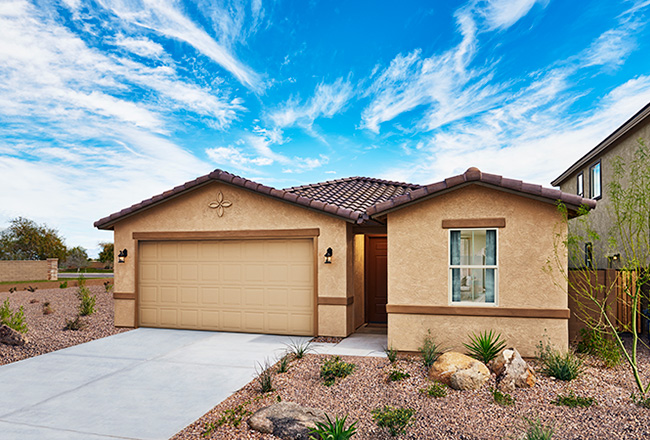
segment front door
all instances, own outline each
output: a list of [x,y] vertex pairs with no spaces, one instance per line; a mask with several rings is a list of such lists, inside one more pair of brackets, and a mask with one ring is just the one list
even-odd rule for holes
[[387,236],[366,236],[365,249],[365,292],[366,302],[365,306],[367,323],[387,323],[387,318],[386,308],[387,300]]

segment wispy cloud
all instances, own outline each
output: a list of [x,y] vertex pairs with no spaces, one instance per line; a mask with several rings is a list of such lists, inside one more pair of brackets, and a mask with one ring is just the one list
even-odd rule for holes
[[545,7],[549,0],[488,0],[480,1],[474,2],[474,7],[478,14],[484,18],[489,30],[500,29],[506,29],[510,27],[530,12],[530,11],[537,2]]

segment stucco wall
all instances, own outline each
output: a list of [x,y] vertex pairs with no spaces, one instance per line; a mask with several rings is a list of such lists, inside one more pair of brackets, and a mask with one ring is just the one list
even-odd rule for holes
[[[116,251],[127,248],[129,256],[124,264],[115,264],[115,293],[119,294],[136,293],[136,242],[132,237],[133,232],[239,231],[254,230],[296,229],[319,228],[321,233],[317,239],[318,246],[316,262],[318,274],[317,290],[320,297],[346,298],[352,285],[347,279],[354,261],[349,261],[348,244],[350,240],[347,223],[339,219],[221,183],[211,183],[188,193],[118,222],[114,227]],[[349,307],[342,305],[320,305],[318,309],[318,334],[332,336],[347,336],[352,317],[347,317]],[[134,306],[122,300],[116,308],[116,324],[121,325],[134,325],[131,311],[136,311]],[[215,200],[221,190],[225,200],[232,202],[232,206],[225,208],[223,217],[218,217],[216,210],[208,207],[209,203]],[[324,264],[322,257],[329,246],[334,250],[333,264]],[[118,318],[124,321],[118,323]]]
[[0,260],[0,282],[13,281],[58,280],[58,259],[39,260]]
[[[598,200],[596,208],[589,213],[588,217],[591,225],[601,238],[600,242],[593,243],[593,251],[596,269],[608,269],[608,262],[607,257],[616,253],[624,254],[623,246],[610,246],[608,239],[613,222],[610,212],[610,201],[608,185],[613,181],[613,162],[619,155],[627,164],[633,159],[639,145],[638,140],[643,139],[646,145],[650,147],[650,124],[647,123],[636,128],[619,140],[605,152],[591,161],[568,177],[560,186],[561,191],[573,194],[577,194],[577,177],[582,171],[584,178],[585,197],[589,197],[590,180],[589,168],[600,160],[601,164],[602,186],[602,198]],[[577,263],[571,265],[579,268],[584,260],[581,257]],[[571,227],[577,227],[578,220],[570,220]],[[612,268],[617,268],[615,262]]]
[[[555,206],[520,196],[476,185],[471,185],[388,214],[388,280],[388,305],[452,306],[449,291],[449,231],[442,228],[442,220],[455,219],[506,218],[506,227],[498,229],[498,282],[497,307],[531,309],[567,309],[566,283],[556,270],[550,274],[543,271],[548,259],[554,257],[554,235],[562,230],[561,218]],[[461,349],[468,332],[493,329],[513,338],[508,340],[526,356],[534,355],[532,350],[546,327],[553,343],[560,347],[566,347],[568,339],[566,319],[549,320],[534,318],[488,318],[424,315],[400,315],[390,314],[388,328],[390,341],[398,350],[416,351],[429,328],[440,337],[439,342],[450,348]]]
[[355,328],[357,328],[365,323],[365,253],[365,238],[363,234],[357,234],[354,238],[354,310]]

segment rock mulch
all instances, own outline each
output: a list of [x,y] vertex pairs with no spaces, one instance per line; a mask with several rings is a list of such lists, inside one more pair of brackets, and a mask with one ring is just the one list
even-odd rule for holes
[[[74,319],[78,312],[79,300],[76,295],[78,287],[72,287],[64,289],[39,289],[34,292],[20,290],[12,293],[6,292],[0,292],[0,304],[9,298],[12,310],[16,310],[23,305],[28,329],[27,337],[29,342],[23,346],[12,346],[0,344],[0,365],[7,364],[104,337],[130,330],[114,327],[113,312],[113,300],[112,293],[106,292],[103,285],[88,286],[92,295],[96,295],[96,311],[93,315],[81,318],[88,325],[83,330],[73,331],[64,329],[66,319]],[[52,310],[51,314],[43,314],[44,302],[49,302]]]
[[[559,381],[539,374],[534,388],[516,389],[511,394],[516,400],[513,406],[501,406],[495,403],[489,389],[495,386],[495,375],[491,376],[487,384],[479,390],[461,391],[450,389],[446,398],[430,398],[419,391],[429,383],[426,370],[417,356],[403,357],[393,366],[384,358],[369,358],[342,356],[343,360],[358,365],[353,374],[329,387],[324,386],[319,378],[319,366],[327,356],[311,354],[300,360],[292,361],[288,373],[274,375],[275,391],[261,397],[254,382],[250,383],[175,436],[172,440],[203,439],[205,423],[215,423],[226,410],[245,404],[245,408],[252,413],[279,400],[321,409],[331,416],[348,416],[348,422],[358,420],[356,440],[389,439],[389,435],[374,424],[371,414],[372,409],[386,405],[412,408],[416,410],[415,420],[399,438],[404,439],[522,439],[525,417],[554,425],[556,432],[553,439],[633,439],[650,438],[650,410],[637,406],[630,401],[630,394],[635,390],[632,376],[624,365],[611,369],[602,368],[598,361],[590,357],[585,358],[585,372],[577,379],[570,382]],[[245,416],[239,426],[226,425],[216,428],[207,439],[277,439],[273,435],[260,433],[249,429]],[[571,408],[550,404],[560,394],[566,394],[571,390],[578,396],[595,398],[598,404],[588,408]],[[388,373],[395,367],[409,373],[410,377],[398,382],[387,382]],[[650,353],[644,349],[640,356],[646,382],[650,377]],[[533,359],[530,363],[537,372],[539,367]]]

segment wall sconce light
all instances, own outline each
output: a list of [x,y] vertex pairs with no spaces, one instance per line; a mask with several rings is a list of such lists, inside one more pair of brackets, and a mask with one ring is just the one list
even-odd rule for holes
[[620,258],[620,253],[619,253],[608,256],[607,255],[608,265],[608,269],[611,269],[613,265],[613,263],[618,261]]
[[118,255],[118,263],[125,263],[125,260],[128,254],[127,249],[124,249],[120,251]]
[[324,255],[325,259],[324,263],[327,264],[331,264],[332,262],[332,256],[333,252],[332,251],[332,247],[328,248],[326,253]]

